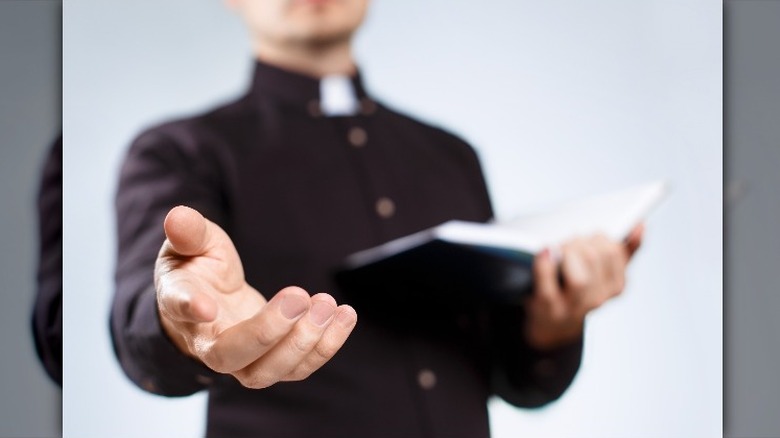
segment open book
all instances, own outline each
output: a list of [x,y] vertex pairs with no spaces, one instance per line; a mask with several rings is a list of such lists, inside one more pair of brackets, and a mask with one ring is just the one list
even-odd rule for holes
[[533,288],[531,266],[534,256],[544,248],[556,246],[574,237],[602,233],[615,240],[623,240],[668,193],[668,184],[662,180],[566,203],[549,211],[519,217],[509,221],[484,223],[452,221],[386,243],[351,255],[346,260],[343,268],[335,275],[338,285],[354,297],[378,289],[393,293],[415,290],[421,293],[426,289],[469,290],[503,301],[518,302]]

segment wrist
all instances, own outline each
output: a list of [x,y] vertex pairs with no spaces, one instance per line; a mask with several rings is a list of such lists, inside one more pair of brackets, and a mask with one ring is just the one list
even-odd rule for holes
[[190,350],[186,338],[178,331],[173,322],[162,313],[158,308],[158,317],[163,333],[174,346],[183,354],[193,358],[198,359]]
[[539,350],[551,350],[570,343],[582,337],[584,330],[584,320],[575,320],[558,323],[541,322],[528,320],[525,330],[525,335],[527,343],[533,348]]

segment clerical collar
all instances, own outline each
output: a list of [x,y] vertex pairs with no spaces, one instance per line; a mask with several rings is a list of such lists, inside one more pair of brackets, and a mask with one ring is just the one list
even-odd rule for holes
[[255,99],[269,100],[287,106],[293,106],[298,107],[316,117],[323,116],[349,116],[374,113],[375,103],[368,97],[362,83],[359,73],[351,77],[340,75],[327,76],[320,79],[289,71],[260,61],[256,61],[253,79],[250,94]]
[[349,77],[344,75],[329,75],[320,79],[320,98],[319,100],[321,113],[326,116],[352,116],[358,113],[358,100],[352,83]]

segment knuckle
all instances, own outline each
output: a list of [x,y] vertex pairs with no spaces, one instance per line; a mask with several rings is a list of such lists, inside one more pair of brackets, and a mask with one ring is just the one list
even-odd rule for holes
[[597,263],[599,259],[599,255],[595,248],[589,247],[584,247],[581,251],[581,256],[585,262],[587,266],[591,267]]
[[255,343],[258,348],[265,349],[272,347],[278,340],[278,336],[273,329],[272,331],[269,326],[265,324],[260,325],[255,327],[254,331],[251,337]]
[[296,331],[291,334],[288,338],[288,344],[294,355],[295,354],[306,353],[312,350],[314,344],[317,340],[317,337],[312,334],[308,333],[304,331]]
[[583,292],[588,286],[588,281],[584,277],[576,276],[572,276],[566,279],[566,281],[569,290],[576,293]]
[[339,348],[339,344],[334,342],[318,342],[314,347],[314,352],[319,361],[323,363],[331,359],[335,355]]

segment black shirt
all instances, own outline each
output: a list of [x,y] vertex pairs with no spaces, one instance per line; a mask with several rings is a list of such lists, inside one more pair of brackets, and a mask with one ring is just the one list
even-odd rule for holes
[[[185,203],[226,229],[238,249],[248,282],[268,298],[285,286],[298,285],[313,293],[326,291],[340,302],[350,302],[333,283],[332,270],[349,254],[452,219],[486,221],[493,213],[475,150],[455,136],[395,112],[368,97],[358,75],[353,80],[361,111],[354,116],[324,117],[318,109],[319,81],[257,62],[251,88],[244,97],[204,114],[171,122],[147,130],[133,142],[122,168],[116,200],[119,244],[111,327],[116,352],[128,377],[148,391],[169,396],[186,395],[208,388],[208,436],[298,437],[480,437],[489,435],[486,400],[494,393],[519,406],[538,406],[557,398],[569,384],[579,366],[581,342],[553,352],[533,352],[523,341],[521,308],[426,299],[424,291],[404,291],[420,298],[414,315],[405,315],[398,306],[387,305],[385,318],[369,318],[356,306],[360,321],[341,351],[326,365],[303,382],[281,383],[260,391],[243,388],[232,376],[218,375],[179,352],[166,337],[159,324],[152,278],[155,258],[164,238],[162,221],[171,207]],[[391,321],[416,321],[399,329]]]

